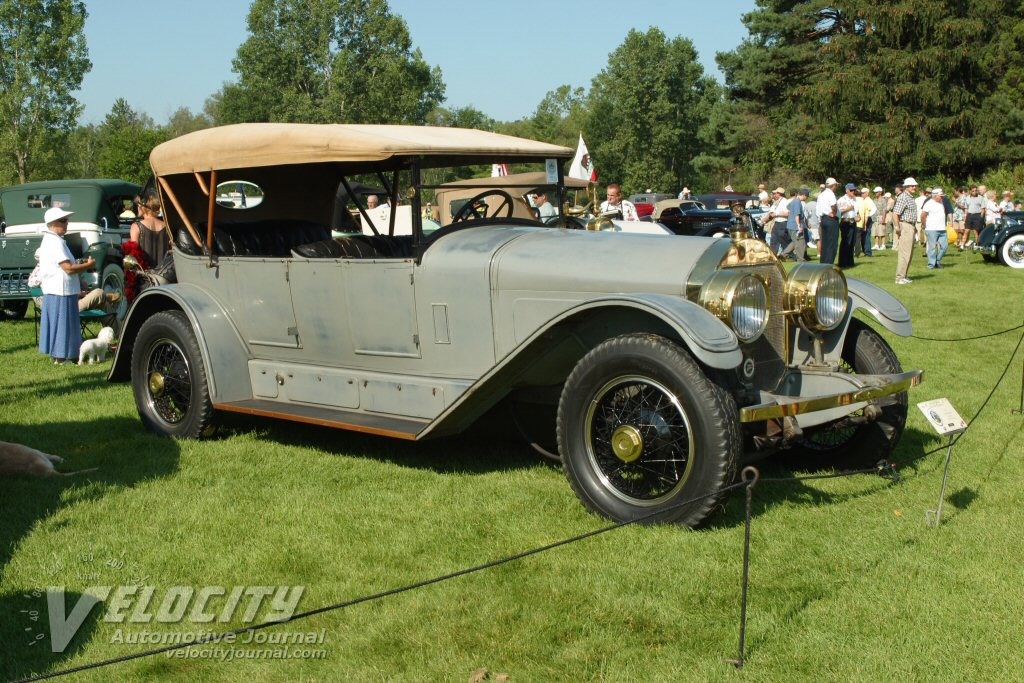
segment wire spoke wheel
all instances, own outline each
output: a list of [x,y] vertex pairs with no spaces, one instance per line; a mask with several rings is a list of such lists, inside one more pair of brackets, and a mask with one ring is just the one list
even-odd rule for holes
[[[808,450],[817,451],[830,451],[839,448],[853,439],[858,430],[857,426],[851,424],[844,426],[830,425],[808,428],[805,432],[803,439],[803,444]],[[840,372],[856,374],[855,369],[844,359],[839,366]],[[851,417],[861,417],[864,413],[862,408],[850,414]]]
[[615,495],[634,505],[652,505],[673,494],[686,481],[693,453],[693,438],[689,421],[676,396],[658,382],[640,376],[626,376],[612,380],[599,390],[587,413],[585,429],[588,436],[587,451],[596,472]]
[[[873,400],[876,416],[871,420],[864,420],[865,410],[861,409],[840,420],[808,428],[786,457],[796,465],[815,468],[865,465],[888,457],[898,442],[904,430],[909,400],[906,392]],[[902,372],[902,367],[894,352],[880,335],[861,321],[855,319],[850,322],[841,356],[840,371],[851,374],[896,374]]]
[[132,350],[132,381],[136,404],[140,417],[147,428],[160,435],[195,438],[202,436],[212,422],[213,412],[202,354],[191,326],[184,314],[179,311],[165,311],[153,315],[142,324]]
[[591,511],[619,521],[642,519],[646,522],[668,522],[694,527],[704,522],[719,503],[721,489],[731,480],[742,448],[738,413],[733,396],[711,379],[683,346],[672,340],[652,334],[631,334],[612,338],[598,344],[580,359],[562,387],[557,419],[558,446],[567,479],[582,504]]
[[192,399],[192,391],[189,364],[180,347],[170,339],[160,339],[150,348],[146,365],[147,386],[150,404],[155,414],[170,425],[179,424],[188,412]]

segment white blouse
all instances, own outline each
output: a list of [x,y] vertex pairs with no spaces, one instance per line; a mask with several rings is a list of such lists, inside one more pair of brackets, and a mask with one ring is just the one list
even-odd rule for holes
[[38,251],[40,268],[39,274],[42,281],[41,288],[44,294],[65,296],[79,294],[81,290],[79,278],[77,273],[72,274],[66,273],[59,264],[67,260],[74,265],[75,259],[63,238],[50,230],[44,230],[42,243]]

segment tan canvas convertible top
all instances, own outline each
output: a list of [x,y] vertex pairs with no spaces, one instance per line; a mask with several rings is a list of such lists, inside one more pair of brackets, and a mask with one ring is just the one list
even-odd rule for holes
[[569,148],[490,132],[457,128],[401,125],[243,123],[197,131],[158,145],[150,155],[151,166],[157,176],[218,170],[320,162],[370,162],[410,156],[439,157],[489,157],[512,160],[518,159],[569,158],[575,153]]

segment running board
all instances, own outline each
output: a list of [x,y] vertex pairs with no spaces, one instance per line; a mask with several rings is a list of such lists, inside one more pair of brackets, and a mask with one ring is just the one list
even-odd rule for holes
[[419,420],[307,405],[284,403],[265,400],[253,399],[225,403],[215,404],[213,409],[288,420],[414,441],[417,437],[430,420]]

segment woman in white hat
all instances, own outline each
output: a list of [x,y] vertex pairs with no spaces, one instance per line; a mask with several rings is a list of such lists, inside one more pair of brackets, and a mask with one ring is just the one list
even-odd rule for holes
[[39,352],[52,356],[54,364],[62,364],[68,359],[77,360],[82,342],[78,303],[80,289],[79,274],[95,266],[95,260],[89,255],[81,264],[76,262],[64,239],[72,212],[55,207],[47,210],[44,215],[45,228],[41,245],[38,251],[41,288],[44,293],[40,327]]

